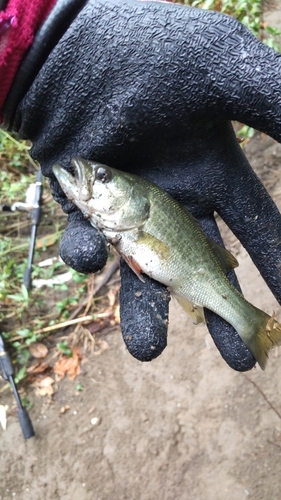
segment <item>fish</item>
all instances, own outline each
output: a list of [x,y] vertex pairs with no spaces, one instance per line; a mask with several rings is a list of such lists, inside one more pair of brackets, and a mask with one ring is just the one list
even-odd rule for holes
[[265,369],[268,357],[268,351],[281,343],[281,324],[274,319],[274,314],[270,316],[247,301],[239,291],[231,284],[226,275],[231,270],[238,266],[238,262],[230,252],[207,237],[197,220],[179,203],[165,191],[145,178],[98,163],[79,158],[72,158],[73,175],[59,165],[54,165],[53,171],[66,197],[76,205],[93,226],[100,230],[141,280],[145,282],[145,274],[165,285],[195,323],[205,322],[203,307],[211,310],[231,324],[251,352],[261,368]]

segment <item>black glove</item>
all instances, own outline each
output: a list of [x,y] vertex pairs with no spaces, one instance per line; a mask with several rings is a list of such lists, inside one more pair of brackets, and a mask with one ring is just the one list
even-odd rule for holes
[[[103,237],[83,219],[70,202],[66,200],[52,172],[52,167],[56,162],[69,169],[72,156],[94,160],[122,170],[128,170],[153,180],[192,211],[201,222],[207,234],[219,242],[220,236],[212,214],[216,210],[244,245],[277,299],[281,300],[280,258],[281,222],[278,210],[251,169],[237,142],[229,120],[238,120],[281,140],[281,60],[279,55],[259,42],[237,21],[221,14],[172,4],[131,0],[89,0],[53,49],[18,108],[9,126],[33,142],[32,156],[42,164],[43,174],[49,177],[55,198],[69,215],[69,225],[61,244],[61,255],[69,265],[83,272],[92,272],[102,267],[107,257],[107,247]],[[166,344],[168,293],[163,286],[147,278],[145,284],[141,283],[126,265],[121,264],[121,323],[124,339],[130,352],[140,360],[150,360],[161,353]],[[209,330],[224,359],[235,370],[248,370],[254,366],[255,359],[231,326],[213,313],[206,311]]]

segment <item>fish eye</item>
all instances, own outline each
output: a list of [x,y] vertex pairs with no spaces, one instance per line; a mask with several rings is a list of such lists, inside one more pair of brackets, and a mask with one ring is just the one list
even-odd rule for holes
[[103,166],[101,167],[99,167],[96,172],[96,179],[104,183],[110,181],[112,177],[111,170]]

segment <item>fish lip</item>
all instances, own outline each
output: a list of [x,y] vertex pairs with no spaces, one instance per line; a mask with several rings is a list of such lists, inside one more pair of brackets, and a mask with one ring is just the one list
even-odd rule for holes
[[71,161],[71,165],[75,174],[73,175],[61,166],[62,165],[57,164],[53,166],[53,172],[57,179],[57,180],[68,199],[76,205],[87,218],[90,217],[91,213],[87,202],[92,198],[92,182],[93,174],[92,165],[84,160],[74,157]]
[[89,162],[78,157],[72,157],[71,164],[74,170],[75,177],[79,190],[79,197],[80,201],[87,202],[92,198],[92,185],[94,181],[93,170],[93,165]]
[[55,164],[52,169],[55,176],[59,184],[67,197],[70,201],[75,201],[78,195],[79,191],[78,185],[77,181],[73,175],[71,174],[59,164]]
[[78,157],[73,157],[71,160],[71,165],[74,171],[74,176],[77,181],[81,184],[82,184],[85,179],[85,171],[82,159],[81,159]]
[[67,198],[77,206],[84,214],[87,213],[87,208],[86,203],[91,199],[91,194],[90,179],[87,180],[87,171],[91,169],[84,169],[84,165],[80,159],[72,159],[71,164],[74,171],[74,176],[68,171],[58,164],[53,166],[53,172],[56,178]]

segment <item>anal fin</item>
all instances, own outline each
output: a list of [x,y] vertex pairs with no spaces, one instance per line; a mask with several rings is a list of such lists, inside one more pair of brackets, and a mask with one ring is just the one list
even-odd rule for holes
[[203,307],[195,305],[183,297],[175,293],[173,293],[173,295],[181,306],[191,318],[194,324],[203,323],[201,322],[205,323],[205,319]]

